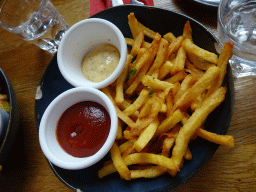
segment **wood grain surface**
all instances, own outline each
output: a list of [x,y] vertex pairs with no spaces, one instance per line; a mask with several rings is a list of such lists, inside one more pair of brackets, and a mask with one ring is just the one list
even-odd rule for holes
[[[18,37],[0,28],[0,66],[5,72],[9,78],[15,90],[20,110],[20,128],[17,138],[0,175],[0,191],[60,191],[73,191],[59,180],[52,171],[40,148],[37,134],[34,114],[35,94],[41,78],[46,68],[53,56],[37,47],[22,40]],[[234,111],[230,127],[227,134],[233,135],[235,139],[235,147],[231,149],[227,147],[220,146],[216,153],[198,173],[186,184],[176,191],[183,192],[197,191],[204,192],[217,192],[222,191],[243,192],[256,191],[256,98],[256,77],[247,77],[235,79],[235,102]],[[217,10],[203,6],[188,0],[154,0],[155,6],[183,13],[197,20],[209,28],[212,33],[216,34],[217,18]],[[51,0],[56,7],[70,26],[81,20],[89,17],[90,5],[90,0]]]

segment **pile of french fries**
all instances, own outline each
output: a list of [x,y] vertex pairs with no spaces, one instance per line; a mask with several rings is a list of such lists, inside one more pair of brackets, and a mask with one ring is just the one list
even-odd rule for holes
[[[110,151],[111,159],[103,165],[103,167],[98,172],[99,179],[115,172],[119,173],[121,178],[127,180],[139,178],[154,178],[167,173],[174,176],[181,170],[185,159],[190,161],[193,157],[188,146],[197,136],[218,144],[233,147],[234,143],[233,137],[228,135],[219,135],[208,131],[204,129],[204,123],[208,115],[225,100],[226,89],[223,85],[223,80],[225,76],[228,62],[232,55],[233,43],[226,43],[222,51],[219,56],[201,48],[193,43],[192,34],[192,30],[189,21],[184,25],[183,34],[176,38],[171,32],[166,34],[162,37],[159,33],[152,31],[137,20],[134,13],[130,13],[128,19],[133,38],[125,38],[129,48],[126,65],[120,77],[112,84],[102,90],[114,103],[119,119],[119,125],[116,139]],[[146,41],[145,36],[153,41]]]

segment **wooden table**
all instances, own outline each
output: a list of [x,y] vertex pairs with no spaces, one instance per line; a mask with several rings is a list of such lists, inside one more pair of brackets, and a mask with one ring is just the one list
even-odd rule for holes
[[[36,89],[45,70],[52,58],[52,55],[40,49],[36,46],[28,43],[20,39],[14,35],[0,28],[0,66],[8,76],[15,90],[20,108],[20,129],[16,141],[0,175],[0,191],[72,191],[55,176],[41,150],[39,144],[34,115],[34,106]],[[256,78],[249,77],[243,78],[235,79],[235,103],[234,112],[228,134],[233,135],[235,139],[235,147],[231,149],[227,147],[220,146],[216,153],[198,173],[186,184],[177,191],[181,192],[196,191],[206,192],[213,191],[238,191],[256,191],[256,96]],[[155,6],[184,13],[199,21],[208,27],[214,33],[216,33],[217,18],[215,10],[195,4],[187,0],[154,0]],[[90,9],[89,0],[51,0],[70,26],[83,19],[88,18]]]

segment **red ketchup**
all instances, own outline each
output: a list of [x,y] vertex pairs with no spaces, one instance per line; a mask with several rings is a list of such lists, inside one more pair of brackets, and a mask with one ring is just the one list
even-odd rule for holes
[[89,101],[85,101],[76,104],[72,106],[65,111],[60,118],[58,122],[56,131],[57,139],[62,148],[69,154],[75,157],[88,157],[93,155],[102,147],[106,140],[108,136],[110,129],[110,117],[108,113],[105,108],[101,105],[95,102]]

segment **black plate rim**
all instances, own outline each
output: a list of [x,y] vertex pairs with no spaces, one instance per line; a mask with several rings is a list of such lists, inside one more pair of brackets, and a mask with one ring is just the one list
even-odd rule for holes
[[0,165],[4,164],[5,161],[11,149],[15,139],[16,138],[19,127],[18,125],[19,123],[19,108],[17,102],[15,93],[11,84],[7,76],[4,71],[0,68],[0,75],[3,80],[4,78],[4,87],[2,87],[4,90],[5,94],[7,94],[10,105],[10,108],[8,125],[5,131],[5,135],[1,144],[0,145]]

